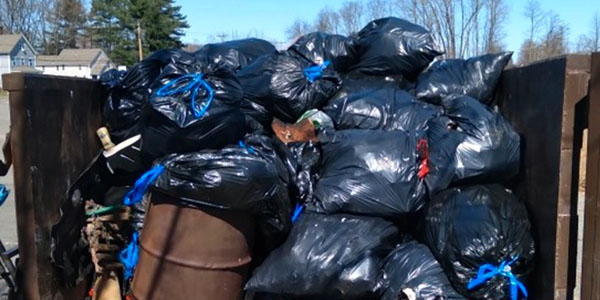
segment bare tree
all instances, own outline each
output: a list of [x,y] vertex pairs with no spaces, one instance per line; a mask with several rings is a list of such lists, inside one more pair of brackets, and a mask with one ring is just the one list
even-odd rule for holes
[[[528,64],[540,60],[564,54],[568,52],[568,27],[560,18],[557,14],[550,12],[544,14],[539,34],[540,36],[539,40],[527,38],[523,43],[520,50],[519,61],[520,65]],[[538,34],[536,30],[535,35]]]
[[55,0],[0,0],[0,24],[7,33],[22,33],[36,48],[40,48],[45,38],[46,17]]
[[[476,45],[472,45],[473,41],[479,43],[484,40],[478,38],[480,34],[483,30],[479,27],[486,23],[480,20],[484,11],[484,7],[487,2],[493,0],[396,0],[396,7],[403,16],[416,23],[426,27],[433,32],[444,47],[448,58],[461,57],[477,54],[475,50],[483,47]],[[502,29],[501,24],[504,20],[495,20],[495,28]]]
[[580,36],[579,41],[577,47],[577,52],[596,52],[600,51],[600,15],[598,11],[594,15],[590,24],[590,29],[588,34]]
[[344,34],[349,35],[355,33],[359,30],[362,25],[362,21],[363,7],[361,3],[357,1],[345,1],[342,5],[339,11],[339,15],[341,20],[341,27]]
[[366,4],[366,16],[368,17],[369,21],[382,18],[387,17],[391,15],[391,5],[389,0],[369,0]]
[[542,46],[543,54],[544,58],[554,57],[555,56],[564,54],[568,52],[568,27],[560,18],[557,14],[552,13],[548,16],[546,26],[546,30],[544,34],[542,42]]
[[191,53],[195,52],[203,47],[202,46],[201,44],[192,43],[188,43],[181,49],[183,50]]
[[486,4],[486,12],[487,16],[485,26],[486,39],[485,42],[485,53],[495,53],[503,50],[502,42],[504,35],[502,26],[506,21],[509,10],[504,0],[488,0]]
[[546,15],[544,11],[542,10],[538,1],[536,0],[529,0],[525,6],[524,13],[523,11],[523,16],[526,17],[529,25],[528,32],[528,40],[533,41],[537,38],[537,35],[542,25]]
[[293,24],[286,29],[286,35],[289,41],[297,38],[298,37],[307,33],[311,32],[312,30],[311,26],[305,21],[304,20],[296,19]]
[[527,19],[528,27],[526,37],[521,46],[519,53],[519,64],[524,65],[541,59],[545,56],[542,49],[542,42],[537,40],[540,40],[541,31],[545,21],[548,16],[547,13],[542,10],[538,1],[536,0],[529,0],[524,7],[523,16]]
[[324,7],[324,8],[320,10],[315,21],[315,30],[317,31],[336,34],[340,33],[340,19],[338,14],[334,11],[328,7]]

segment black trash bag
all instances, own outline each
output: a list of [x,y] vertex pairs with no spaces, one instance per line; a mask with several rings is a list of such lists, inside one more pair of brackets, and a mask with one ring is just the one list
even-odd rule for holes
[[385,258],[380,276],[380,292],[382,295],[381,300],[411,299],[416,300],[465,299],[453,289],[446,275],[439,264],[426,245],[420,244],[414,241],[411,241],[398,246]]
[[151,97],[150,104],[144,115],[142,122],[142,137],[145,146],[142,151],[146,158],[150,160],[172,153],[187,153],[205,149],[218,149],[227,145],[237,143],[248,131],[246,119],[239,106],[242,101],[243,91],[238,81],[230,70],[213,65],[205,65],[201,62],[195,61],[190,55],[186,60],[182,60],[168,66],[160,76],[159,83]]
[[418,140],[427,140],[418,132],[391,131],[371,130],[345,130],[332,133],[319,134],[319,138],[322,142],[322,151],[323,155],[321,175],[316,185],[314,201],[308,204],[307,208],[313,211],[330,214],[335,213],[349,213],[391,217],[414,212],[422,208],[425,203],[426,188],[418,173],[421,162],[417,147]]
[[258,38],[246,38],[248,39],[235,40],[219,43],[211,44],[207,44],[193,54],[197,60],[206,60],[205,62],[224,68],[229,69],[234,72],[244,67],[260,56],[267,54],[273,54],[277,52],[276,48],[269,42]]
[[101,85],[110,90],[121,84],[121,83],[127,72],[123,70],[111,69],[110,69],[100,74],[99,81]]
[[453,181],[458,184],[468,183],[495,182],[513,177],[518,174],[520,165],[520,136],[515,132],[507,121],[503,118],[501,114],[472,98],[465,96],[447,99],[443,102],[444,114],[457,124],[459,130],[454,134],[463,135],[462,141],[456,149],[455,170],[455,177]]
[[482,102],[487,103],[492,97],[503,70],[510,60],[513,52],[502,52],[495,54],[488,54],[467,59],[448,59],[434,62],[429,69],[418,77],[416,84],[416,95],[421,100],[436,104],[439,104],[446,97],[452,95],[466,95],[476,99]]
[[307,110],[323,106],[326,102],[339,88],[341,84],[341,79],[335,72],[328,67],[314,73],[310,72],[314,77],[305,75],[305,71],[309,71],[313,68],[319,68],[301,59],[281,54],[262,56],[238,72],[237,76],[243,88],[245,98],[249,101],[255,103],[264,108],[273,116],[287,123],[294,123]]
[[530,223],[525,205],[500,185],[478,185],[469,187],[449,189],[433,197],[427,208],[424,223],[424,240],[440,263],[454,287],[461,294],[471,299],[511,299],[511,283],[508,278],[499,274],[469,289],[470,281],[476,279],[481,266],[489,264],[496,269],[504,262],[517,280],[524,283],[533,268],[535,249]]
[[298,56],[315,64],[320,64],[327,60],[331,61],[332,68],[338,72],[345,73],[356,61],[357,57],[353,50],[353,39],[341,35],[318,32],[312,32],[304,35],[298,38],[288,49],[288,53],[294,56]]
[[422,70],[426,68],[436,56],[443,54],[443,52],[436,43],[433,36],[427,29],[399,18],[389,17],[371,21],[357,35],[356,50],[359,55],[358,63],[351,68],[366,74],[379,75],[401,75],[409,80],[414,81]]
[[452,129],[457,125],[447,117],[441,116],[427,121],[427,144],[421,143],[421,157],[427,158],[425,163],[427,171],[424,180],[429,194],[431,195],[441,191],[449,187],[452,183],[455,177],[456,169],[456,150],[459,144],[464,141],[465,135]]
[[289,172],[274,146],[275,140],[260,136],[248,136],[242,146],[229,146],[219,150],[205,150],[193,153],[169,155],[160,162],[166,169],[153,184],[153,188],[161,192],[178,199],[185,205],[198,207],[207,206],[217,208],[246,211],[255,215],[264,241],[273,247],[279,245],[285,238],[291,226],[292,204],[287,186],[291,183]]
[[319,177],[319,170],[322,156],[320,144],[315,142],[296,142],[287,145],[293,159],[295,184],[297,195],[297,201],[303,203],[312,201],[314,194],[314,187]]
[[408,93],[396,87],[397,88],[377,88],[367,89],[361,92],[350,94],[346,97],[339,98],[331,102],[322,110],[331,117],[337,130],[350,129],[370,129],[393,130],[425,130],[428,120],[440,115],[442,110],[438,107],[424,102],[418,101]]
[[352,298],[363,299],[375,291],[381,261],[393,248],[399,237],[396,227],[391,223],[379,218],[339,214],[335,215],[324,215],[309,213],[303,213],[293,227],[288,238],[278,249],[274,250],[256,270],[244,288],[251,292],[262,292],[298,296],[321,296],[328,295],[334,298],[347,299]]
[[112,138],[115,143],[119,143],[140,133],[139,124],[142,113],[148,103],[148,99],[151,93],[151,88],[161,73],[164,67],[169,64],[180,60],[182,56],[188,55],[185,51],[177,49],[170,49],[157,51],[132,67],[125,74],[120,71],[112,70],[103,73],[100,78],[100,82],[105,85],[108,91],[108,97],[105,103],[103,112],[105,121],[110,132]]
[[350,95],[374,89],[399,88],[409,92],[409,94],[414,95],[414,84],[408,81],[401,76],[397,75],[393,76],[377,76],[365,75],[358,72],[352,72],[350,73],[341,75],[343,82],[342,87],[329,99],[328,104],[338,101],[341,99],[346,98]]

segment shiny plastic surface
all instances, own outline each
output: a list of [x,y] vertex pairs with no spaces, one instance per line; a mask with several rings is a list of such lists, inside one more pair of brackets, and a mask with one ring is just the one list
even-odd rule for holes
[[277,52],[276,48],[269,42],[258,38],[246,38],[248,39],[235,40],[219,43],[207,44],[194,53],[197,60],[206,60],[206,62],[221,67],[236,71],[244,67],[260,56],[267,54],[272,54]]
[[[398,246],[385,258],[380,277],[380,291],[382,295],[381,300],[394,300],[401,299],[424,300],[441,300],[439,299],[451,300],[466,299],[457,293],[452,287],[441,267],[426,245],[420,244],[414,241],[411,241]],[[415,297],[413,298],[408,297],[409,294]]]
[[351,68],[366,74],[381,75],[401,75],[410,80],[415,80],[419,73],[430,64],[435,57],[443,53],[442,49],[438,46],[430,32],[425,28],[402,19],[391,17],[371,21],[358,33],[356,50],[359,55],[359,62]]
[[[214,97],[206,113],[199,117],[195,115],[190,103],[194,89],[172,95],[160,96],[155,93],[151,96],[150,103],[144,114],[142,122],[142,138],[145,146],[141,151],[150,159],[157,158],[170,153],[184,153],[196,151],[203,149],[218,149],[229,144],[235,143],[244,136],[247,130],[244,115],[239,107],[242,100],[243,92],[239,83],[231,71],[216,65],[196,60],[192,55],[187,55],[165,67],[156,86],[158,88],[185,74],[198,72],[203,74],[203,78],[210,86],[214,93]],[[201,88],[197,90],[196,103],[197,107],[204,107],[207,103],[209,94],[207,90]],[[173,89],[186,86],[189,82],[182,82],[175,85]]]
[[424,205],[426,192],[425,185],[417,175],[420,160],[417,150],[417,141],[420,133],[399,131],[363,130],[344,130],[331,133],[321,134],[323,158],[321,176],[316,185],[315,198],[308,206],[310,210],[326,213],[352,213],[379,216],[394,216],[417,211]]
[[394,130],[421,130],[426,128],[427,121],[441,114],[441,108],[417,100],[407,92],[398,88],[374,88],[351,94],[330,102],[328,106],[324,107],[323,111],[329,115],[333,120],[337,130],[350,129],[371,129]]
[[347,215],[324,215],[304,213],[294,225],[288,238],[282,246],[272,252],[261,266],[256,269],[253,275],[246,285],[246,290],[251,291],[305,296],[312,295],[319,296],[330,295],[334,298],[347,299],[361,299],[375,291],[380,262],[394,246],[398,238],[398,232],[392,223],[379,218]]
[[126,72],[118,71],[113,69],[103,73],[100,77],[100,82],[108,89],[108,97],[104,105],[103,113],[112,138],[114,142],[118,143],[126,139],[139,134],[139,123],[141,115],[148,102],[149,97],[151,92],[150,88],[157,79],[165,66],[173,61],[179,60],[179,58],[188,54],[182,50],[172,49],[157,51],[132,67]]
[[512,52],[502,52],[495,54],[488,54],[467,59],[449,59],[434,62],[429,69],[418,77],[416,84],[416,94],[419,99],[433,103],[439,104],[444,98],[450,95],[466,95],[483,102],[488,102],[492,96],[504,68],[511,59]]
[[467,291],[467,285],[470,280],[476,278],[480,266],[486,264],[500,265],[501,261],[509,261],[514,258],[519,257],[510,267],[511,272],[523,283],[533,267],[535,247],[527,212],[525,205],[512,194],[499,185],[478,185],[469,187],[448,189],[433,198],[426,209],[424,239],[434,255],[439,260],[455,289],[466,297],[476,299],[510,299],[510,281],[504,276],[495,276],[474,289]]
[[199,207],[207,206],[225,209],[245,211],[255,215],[264,243],[277,245],[283,241],[291,226],[292,203],[290,197],[288,184],[290,180],[288,170],[274,149],[268,137],[252,136],[246,140],[246,147],[234,146],[226,147],[220,150],[206,150],[185,154],[175,154],[164,158],[161,162],[165,167],[165,172],[154,182],[153,187],[166,194],[176,198],[184,205]]
[[322,78],[311,83],[304,75],[304,69],[312,65],[308,61],[283,54],[263,55],[249,65],[239,71],[237,75],[244,92],[244,96],[248,101],[253,102],[266,109],[274,117],[288,123],[293,123],[307,110],[323,106],[326,102],[339,88],[341,84],[341,78],[333,71],[328,68],[324,69]]
[[443,104],[444,114],[457,124],[459,130],[455,133],[463,136],[463,140],[456,149],[455,169],[456,167],[454,182],[459,183],[500,182],[518,174],[520,165],[520,137],[501,114],[472,98],[465,96],[445,100]]
[[459,144],[464,141],[464,135],[448,128],[455,124],[448,118],[444,116],[430,120],[427,124],[428,156],[428,167],[429,171],[424,180],[430,196],[445,189],[450,186],[455,177],[456,169],[456,150]]
[[312,142],[296,142],[287,145],[291,153],[291,157],[293,157],[295,169],[295,184],[298,196],[297,200],[302,203],[307,202],[312,200],[314,196],[315,183],[318,181],[319,175],[319,170],[322,156],[320,144]]
[[318,32],[313,32],[300,37],[287,49],[290,55],[301,57],[315,64],[320,64],[327,60],[331,61],[333,69],[339,72],[346,72],[356,61],[357,56],[352,49],[353,39],[341,35]]

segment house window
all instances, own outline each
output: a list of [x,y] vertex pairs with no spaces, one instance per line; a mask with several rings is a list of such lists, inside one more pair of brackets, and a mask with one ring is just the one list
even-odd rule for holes
[[82,70],[82,66],[80,64],[79,66],[79,70]]
[[57,64],[56,69],[57,70],[59,70],[59,66]]
[[65,70],[65,65],[62,65],[62,70]]
[[25,66],[25,59],[23,58],[19,59],[21,60],[21,66]]
[[45,66],[42,66],[42,71],[45,71]]
[[12,66],[16,66],[16,59],[12,59]]
[[33,59],[31,58],[29,58],[29,66],[33,67],[34,63],[33,65]]

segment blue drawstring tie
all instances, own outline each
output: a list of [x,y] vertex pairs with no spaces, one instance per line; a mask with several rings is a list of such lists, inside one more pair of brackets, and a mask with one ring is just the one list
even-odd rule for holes
[[10,191],[4,185],[0,184],[0,206],[3,205],[6,200],[8,196]]
[[246,151],[250,154],[254,154],[255,152],[254,148],[251,146],[247,146],[244,141],[240,140],[238,143],[239,147],[242,148],[246,149]]
[[[162,86],[155,94],[160,97],[171,96],[175,94],[188,92],[193,89],[192,93],[190,105],[196,118],[200,118],[205,114],[213,100],[214,92],[211,86],[203,78],[203,73],[195,73],[193,74],[186,74],[179,77]],[[196,98],[200,88],[204,88],[208,93],[208,98],[204,106],[199,110],[196,106]],[[173,86],[183,81],[190,81],[187,85],[173,89]]]
[[291,219],[292,223],[295,223],[304,209],[304,206],[299,204],[296,204],[294,212]]
[[323,70],[329,66],[331,61],[327,60],[322,63],[323,64],[311,66],[304,69],[304,74],[308,81],[312,83],[316,80],[322,78],[322,74]]
[[518,256],[509,261],[504,261],[497,267],[490,264],[485,264],[481,266],[478,271],[477,277],[471,280],[468,284],[467,289],[472,289],[488,280],[496,275],[500,275],[506,277],[510,280],[511,290],[511,300],[518,300],[518,291],[520,290],[526,298],[529,296],[525,287],[514,275],[511,271],[510,265],[514,263],[518,258]]
[[124,276],[126,280],[132,277],[139,258],[139,232],[133,232],[132,239],[125,249],[120,252],[119,257],[120,261],[124,264]]
[[137,179],[134,185],[127,193],[124,198],[124,204],[128,206],[135,204],[141,201],[149,186],[162,174],[165,169],[164,165],[157,165],[145,173]]

